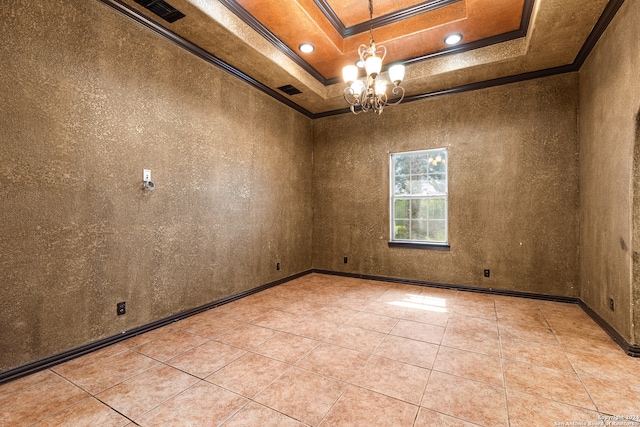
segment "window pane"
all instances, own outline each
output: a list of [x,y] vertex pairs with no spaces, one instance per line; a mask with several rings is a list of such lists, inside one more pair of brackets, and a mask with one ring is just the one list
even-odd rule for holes
[[410,170],[410,166],[409,157],[407,156],[394,156],[395,168],[395,175],[408,175],[411,173]]
[[445,219],[445,202],[444,198],[440,199],[430,199],[428,202],[428,217],[431,219]]
[[411,178],[411,193],[409,194],[415,195],[419,195],[423,194],[423,185],[426,177],[418,175],[412,175]]
[[415,199],[411,201],[411,219],[428,219],[428,199]]
[[423,241],[427,240],[427,221],[419,220],[411,220],[411,240],[419,240]]
[[409,194],[409,181],[408,176],[402,175],[395,177],[395,189],[394,191],[395,195],[400,195]]
[[428,236],[429,240],[440,242],[444,242],[446,239],[445,224],[445,220],[430,220],[428,225],[429,229]]
[[408,240],[409,238],[409,221],[407,220],[396,220],[394,226],[394,239],[401,240]]
[[446,193],[447,184],[446,181],[446,174],[430,174],[429,177],[429,181],[428,188],[431,193]]
[[419,175],[428,173],[429,169],[429,162],[427,156],[423,155],[415,155],[411,157],[411,162],[410,160],[411,170],[411,174],[415,175]]
[[410,219],[409,211],[410,213],[410,200],[404,199],[399,200],[395,200],[394,211],[395,218],[400,219]]
[[428,161],[428,168],[430,173],[435,172],[446,172],[446,164],[447,160],[446,151],[438,151],[430,153]]

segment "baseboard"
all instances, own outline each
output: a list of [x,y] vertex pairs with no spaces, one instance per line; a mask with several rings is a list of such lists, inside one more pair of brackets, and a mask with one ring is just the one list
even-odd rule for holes
[[360,274],[333,271],[327,270],[313,269],[312,272],[322,274],[333,275],[371,280],[388,282],[444,289],[457,290],[469,292],[486,293],[497,295],[508,296],[567,303],[575,304],[579,304],[580,299],[576,297],[559,296],[548,294],[542,294],[519,291],[508,290],[489,288],[485,288],[463,285],[447,284],[425,281],[398,278]]
[[0,374],[0,385],[54,366],[122,341],[203,312],[312,273],[331,275],[428,287],[524,298],[566,303],[577,304],[631,357],[640,357],[640,346],[631,344],[591,308],[579,298],[499,289],[440,283],[407,279],[342,272],[318,269],[310,269],[218,300],[135,328],[82,346],[5,371]]
[[598,314],[581,299],[579,304],[584,311],[618,344],[627,355],[634,357],[640,357],[640,346],[631,344],[610,325]]
[[52,367],[103,348],[172,323],[234,301],[267,289],[287,282],[311,273],[313,270],[307,270],[230,296],[203,305],[141,326],[132,329],[94,342],[71,349],[61,353],[28,363],[8,370],[0,373],[0,385]]
[[632,357],[640,357],[640,346],[631,344],[600,316],[583,301],[577,297],[568,297],[508,290],[489,288],[484,288],[461,285],[446,284],[431,282],[360,274],[317,269],[313,269],[312,272],[316,273],[372,280],[429,287],[491,294],[558,302],[566,303],[577,304],[619,345],[626,354]]

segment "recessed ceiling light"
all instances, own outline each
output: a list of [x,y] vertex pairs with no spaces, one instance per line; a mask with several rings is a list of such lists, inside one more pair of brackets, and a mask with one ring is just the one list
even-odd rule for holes
[[445,37],[444,42],[448,45],[455,45],[459,43],[462,40],[463,36],[459,33],[452,33],[454,34],[450,34]]
[[309,43],[304,43],[299,46],[299,50],[304,53],[310,53],[314,51],[315,50],[315,46],[313,44]]

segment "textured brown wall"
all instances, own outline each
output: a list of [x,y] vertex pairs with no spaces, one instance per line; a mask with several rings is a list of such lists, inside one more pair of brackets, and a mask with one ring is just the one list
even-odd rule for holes
[[[337,116],[314,121],[314,221],[313,260],[315,268],[429,281],[572,296],[578,295],[578,205],[577,74],[559,76],[416,102],[386,109],[380,117],[370,114]],[[438,147],[449,148],[449,231],[451,250],[447,252],[387,247],[389,228],[389,153]],[[491,269],[491,278],[483,278],[483,268]],[[348,264],[343,263],[343,256],[348,256]]]
[[[640,42],[640,1],[626,1],[579,72],[580,100],[580,147],[581,233],[580,237],[581,285],[583,300],[628,340],[640,341],[640,293],[639,284],[632,285],[632,258],[640,255],[640,233],[632,238],[633,219],[633,197],[640,197],[633,193],[633,155],[636,138],[636,116],[640,107],[640,52],[637,47]],[[617,307],[613,313],[608,306],[609,298],[614,298]],[[632,321],[632,304],[635,298],[635,332]]]
[[[311,268],[311,200],[312,121],[130,21],[97,1],[73,0],[38,2],[13,0],[0,8],[0,240],[0,371],[107,336]],[[150,168],[157,188],[151,194],[141,190],[142,168]],[[127,301],[128,314],[116,318],[116,302]],[[283,263],[280,272],[275,269],[276,261]]]

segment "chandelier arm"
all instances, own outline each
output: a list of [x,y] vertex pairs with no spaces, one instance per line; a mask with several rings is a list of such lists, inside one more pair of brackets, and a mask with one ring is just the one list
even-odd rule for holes
[[343,92],[343,96],[346,102],[352,106],[358,104],[360,100],[360,96],[355,94],[354,90],[350,87],[346,87]]
[[395,102],[387,103],[387,105],[397,105],[401,103],[404,98],[405,94],[405,91],[403,87],[398,85],[393,88],[392,93],[395,95],[400,95]]

